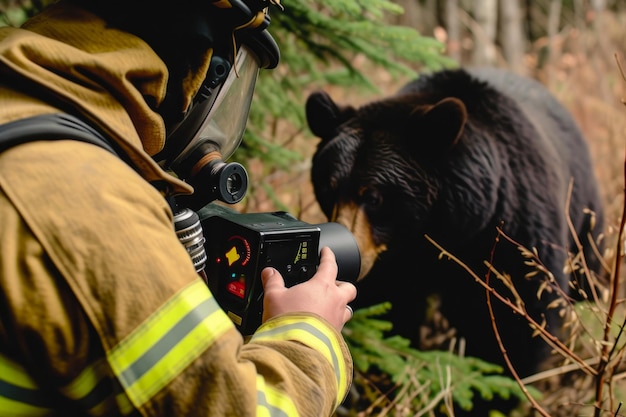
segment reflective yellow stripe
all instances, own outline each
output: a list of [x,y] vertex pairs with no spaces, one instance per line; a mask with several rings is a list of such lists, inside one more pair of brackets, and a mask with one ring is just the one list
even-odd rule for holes
[[341,348],[334,332],[326,326],[320,326],[320,321],[312,316],[288,316],[290,317],[268,322],[263,324],[252,337],[250,341],[275,340],[290,340],[297,341],[316,350],[322,354],[334,368],[337,385],[337,390],[336,407],[342,402],[347,389],[346,367],[341,352]]
[[140,407],[169,383],[226,331],[233,327],[232,323],[221,309],[202,280],[198,279],[176,294],[129,336],[108,353],[108,360],[131,401],[136,407]]
[[4,416],[21,417],[35,417],[51,415],[52,410],[45,408],[38,407],[27,404],[23,402],[15,401],[5,397],[0,392],[0,415]]
[[2,355],[0,355],[0,378],[6,382],[23,388],[32,389],[36,389],[39,387],[36,383],[25,370],[22,366]]
[[285,394],[271,387],[266,385],[263,377],[258,374],[256,379],[257,385],[257,417],[295,417],[299,415],[293,401]]
[[97,387],[102,385],[111,375],[108,371],[108,366],[105,360],[103,359],[94,364],[85,368],[70,384],[60,389],[63,395],[72,400],[79,400],[85,398],[97,389]]
[[115,400],[117,404],[118,408],[122,414],[123,415],[128,415],[135,411],[135,409],[133,405],[125,392],[121,392],[123,393],[119,393],[115,396]]
[[124,391],[108,396],[95,405],[85,409],[90,416],[108,416],[113,414],[116,415],[129,415],[135,411],[135,409]]
[[127,415],[135,410],[125,393],[120,392],[119,385],[112,380],[113,376],[106,361],[103,359],[85,368],[77,378],[69,384],[64,387],[60,388],[60,392],[67,398],[78,404],[76,405],[94,416],[102,416],[110,414],[114,411],[123,415]]
[[51,410],[47,407],[45,398],[34,381],[23,367],[0,354],[0,415],[9,415],[17,417],[36,416],[44,416],[50,414]]
[[[71,383],[59,389],[61,394],[76,404],[76,407],[87,411],[89,415],[99,416],[110,415],[114,410],[116,414],[128,415],[133,412],[134,408],[125,393],[113,391],[114,383],[111,373],[105,361],[101,360],[83,370],[79,376]],[[35,382],[21,366],[0,354],[0,416],[44,416],[50,414],[52,410]]]

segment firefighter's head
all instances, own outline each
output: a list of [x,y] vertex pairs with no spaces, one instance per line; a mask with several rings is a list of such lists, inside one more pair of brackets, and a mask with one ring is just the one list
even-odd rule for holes
[[[229,158],[239,145],[244,132],[259,68],[273,69],[279,62],[279,49],[267,29],[270,22],[268,11],[270,4],[280,6],[279,0],[70,0],[101,16],[111,25],[139,36],[151,46],[168,67],[169,74],[167,94],[164,101],[157,110],[163,118],[168,133],[164,147],[154,158],[160,165],[192,183],[200,171],[214,171],[223,166],[222,160]],[[233,193],[231,202],[242,197],[242,193]]]

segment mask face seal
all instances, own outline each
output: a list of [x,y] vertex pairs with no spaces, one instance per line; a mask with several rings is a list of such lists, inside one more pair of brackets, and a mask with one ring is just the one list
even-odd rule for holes
[[[170,159],[157,160],[163,168],[171,171],[194,187],[194,195],[176,197],[180,204],[197,210],[215,199],[231,204],[238,202],[243,198],[247,189],[248,180],[247,173],[242,165],[234,162],[224,163],[235,151],[241,142],[246,126],[259,68],[258,59],[243,45],[239,48],[233,69],[225,63],[218,64],[228,69],[220,83],[213,86],[206,82],[184,120],[169,134],[166,142],[180,147]],[[211,67],[207,79],[212,76]],[[168,155],[173,154],[170,148]]]

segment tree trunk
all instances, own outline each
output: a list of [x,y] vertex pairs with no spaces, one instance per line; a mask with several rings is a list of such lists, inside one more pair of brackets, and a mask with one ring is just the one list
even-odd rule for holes
[[447,31],[447,54],[456,61],[460,63],[461,61],[460,27],[460,22],[458,6],[458,0],[446,0],[445,6],[445,16]]
[[510,69],[519,74],[526,74],[526,69],[524,63],[525,43],[522,24],[523,24],[521,9],[519,0],[500,0],[500,41],[502,49],[502,53]]
[[551,0],[548,18],[548,38],[549,42],[547,64],[546,66],[547,70],[547,79],[548,85],[551,85],[553,64],[557,57],[557,46],[559,42],[557,37],[559,29],[562,3],[562,0]]
[[473,13],[476,24],[473,31],[474,43],[474,49],[473,64],[478,65],[495,65],[497,57],[495,43],[497,28],[498,4],[498,0],[475,0],[473,3]]
[[432,35],[433,31],[438,24],[437,13],[437,2],[434,0],[428,0],[424,2],[421,2],[417,0],[394,0],[395,3],[404,9],[404,13],[398,16],[394,16],[389,20],[392,24],[410,27],[415,29],[422,34],[427,35]]

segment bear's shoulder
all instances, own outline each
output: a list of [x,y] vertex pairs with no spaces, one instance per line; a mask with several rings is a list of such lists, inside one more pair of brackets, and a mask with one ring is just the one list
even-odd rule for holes
[[422,96],[432,102],[436,102],[448,97],[455,97],[463,101],[468,109],[483,103],[487,100],[493,100],[498,98],[502,95],[500,91],[490,84],[487,80],[475,76],[470,70],[462,69],[456,69],[452,70],[445,70],[430,74],[424,74],[407,84],[398,91],[397,96],[416,95]]

